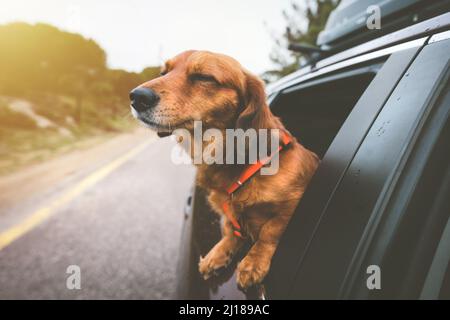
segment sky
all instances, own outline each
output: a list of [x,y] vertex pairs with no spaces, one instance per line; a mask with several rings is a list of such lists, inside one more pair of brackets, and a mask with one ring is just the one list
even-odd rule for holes
[[42,22],[48,23],[67,31],[76,32],[95,40],[107,53],[109,67],[139,72],[146,66],[159,65],[165,60],[185,50],[192,49],[202,49],[231,55],[249,70],[259,74],[273,67],[268,56],[274,44],[271,33],[280,33],[285,27],[282,10],[288,8],[291,0],[163,0],[159,1],[151,0],[0,0],[0,24],[17,21],[22,21],[31,23]]

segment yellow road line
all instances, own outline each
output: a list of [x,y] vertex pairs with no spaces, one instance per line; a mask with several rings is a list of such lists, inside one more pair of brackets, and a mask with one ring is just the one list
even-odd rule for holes
[[145,149],[151,141],[147,141],[132,149],[128,152],[92,173],[62,195],[51,202],[46,206],[39,209],[16,225],[8,229],[0,234],[0,250],[1,250],[23,235],[37,226],[54,214],[58,208],[68,203],[74,199],[88,188],[93,186],[123,164]]

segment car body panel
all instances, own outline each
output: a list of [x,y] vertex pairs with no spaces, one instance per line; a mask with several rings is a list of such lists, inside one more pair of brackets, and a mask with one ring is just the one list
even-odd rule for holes
[[309,243],[297,272],[293,285],[292,298],[337,298],[349,267],[365,229],[389,193],[401,169],[401,165],[416,132],[418,124],[426,112],[431,100],[434,96],[436,89],[442,82],[449,61],[450,43],[442,42],[425,47],[414,61],[398,84],[373,124],[351,163],[337,189],[328,203]]
[[[394,296],[401,298],[418,298],[420,289],[420,272],[414,272],[415,276],[403,279],[403,273],[397,274],[389,270],[389,264],[394,264],[396,269],[401,269],[402,262],[395,262],[389,255],[401,231],[408,219],[419,220],[425,210],[420,208],[424,201],[419,199],[424,196],[435,187],[433,186],[422,187],[427,190],[417,190],[421,177],[433,152],[442,152],[438,157],[444,162],[435,161],[432,166],[434,171],[440,166],[448,165],[448,136],[446,142],[441,142],[443,150],[434,151],[438,139],[447,123],[450,107],[449,79],[450,69],[450,40],[439,42],[433,42],[426,46],[409,69],[410,77],[400,84],[396,93],[400,96],[407,96],[411,101],[403,101],[403,106],[391,101],[390,107],[397,112],[401,107],[410,109],[416,107],[417,119],[409,119],[413,127],[407,134],[406,141],[402,146],[398,162],[392,173],[385,183],[390,186],[379,196],[363,235],[356,251],[341,292],[341,297],[346,298],[357,297],[386,298]],[[392,278],[385,287],[383,294],[372,295],[361,283],[365,276],[363,269],[369,263],[378,265],[384,269],[386,276],[390,272]],[[433,228],[431,237],[436,239],[445,226],[449,211],[446,216],[435,218],[440,222],[433,222],[437,225]],[[408,206],[420,211],[415,218],[407,209]],[[422,251],[432,254],[434,245],[429,244]],[[415,113],[403,115],[401,120],[405,122]],[[432,261],[423,255],[419,259],[423,265],[426,260]],[[433,210],[429,210],[426,220],[433,218]],[[416,91],[425,90],[421,93],[411,94],[415,90],[410,86],[416,86]],[[415,268],[414,263],[410,263],[408,267],[409,271]],[[406,250],[393,254],[399,258]],[[426,236],[422,234],[420,239],[423,244],[426,240]],[[412,199],[416,199],[422,203],[412,203]],[[419,222],[420,225],[431,224]],[[414,232],[412,227],[408,232]],[[428,267],[422,265],[419,269]],[[440,171],[436,175],[441,176]],[[414,245],[410,242],[409,247]],[[420,253],[418,248],[415,252]]]
[[[269,298],[286,298],[286,287],[292,283],[301,258],[298,253],[306,247],[314,228],[321,216],[321,212],[325,210],[329,201],[358,149],[372,123],[391,94],[393,89],[404,74],[421,47],[416,47],[392,55],[385,63],[357,103],[333,141],[325,155],[318,170],[309,185],[300,204],[290,222],[280,242],[280,246],[273,259],[272,269],[266,281],[269,288]],[[281,245],[285,243],[296,243],[295,247]],[[283,269],[282,274],[278,271]]]

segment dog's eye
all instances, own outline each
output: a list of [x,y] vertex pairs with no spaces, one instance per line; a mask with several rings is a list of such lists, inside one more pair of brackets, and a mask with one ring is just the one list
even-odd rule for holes
[[164,70],[160,72],[160,76],[163,76],[167,74],[168,72],[165,70]]
[[217,83],[217,81],[213,76],[204,74],[192,74],[190,77],[191,80],[194,81],[211,82]]

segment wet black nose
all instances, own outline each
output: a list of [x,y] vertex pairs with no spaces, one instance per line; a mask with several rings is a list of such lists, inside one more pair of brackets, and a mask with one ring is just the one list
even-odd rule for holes
[[159,99],[159,96],[152,90],[148,88],[140,87],[133,89],[130,93],[130,98],[132,107],[137,111],[142,112],[150,109],[154,107],[157,103]]

